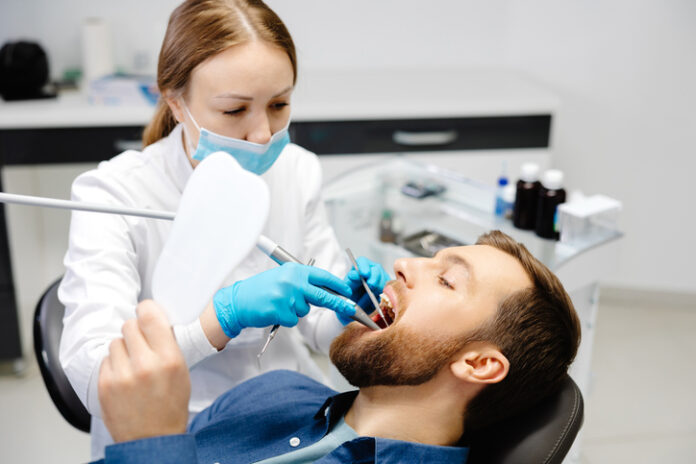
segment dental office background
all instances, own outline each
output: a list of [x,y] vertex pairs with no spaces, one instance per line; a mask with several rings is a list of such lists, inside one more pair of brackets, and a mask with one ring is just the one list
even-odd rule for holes
[[[696,214],[694,182],[696,167],[696,2],[688,0],[534,1],[510,0],[434,0],[430,2],[398,0],[267,0],[289,28],[297,46],[300,82],[320,72],[372,73],[379,70],[397,77],[415,72],[447,73],[451,70],[487,70],[513,74],[529,80],[558,98],[554,114],[550,148],[540,159],[537,152],[528,153],[532,159],[565,171],[565,189],[608,195],[623,202],[619,225],[625,236],[620,240],[618,264],[602,284],[602,293],[630,300],[676,301],[680,304],[696,303]],[[113,60],[119,71],[155,75],[157,57],[169,14],[180,0],[0,0],[0,43],[22,39],[36,41],[47,51],[52,78],[61,79],[66,70],[82,67],[81,32],[85,18],[102,17],[113,33]],[[24,353],[31,357],[31,317],[36,300],[49,283],[62,274],[62,260],[67,244],[69,213],[10,205],[6,207]],[[68,198],[73,177],[96,163],[3,167],[3,185],[6,192]],[[478,180],[494,185],[503,159],[515,166],[528,159],[523,150],[512,153],[459,153],[446,166]],[[414,87],[400,98],[407,100],[420,91]],[[508,168],[507,176],[515,182],[519,171]],[[321,157],[327,169],[331,175],[331,157]],[[326,107],[333,104],[324,88]],[[364,154],[357,161],[370,161]],[[330,90],[340,95],[341,87]]]
[[[696,295],[696,242],[692,238],[696,229],[696,192],[693,187],[696,165],[696,1],[594,1],[578,2],[495,0],[490,1],[444,0],[425,2],[390,0],[379,1],[269,0],[269,4],[283,18],[294,37],[298,51],[300,82],[313,72],[327,69],[354,72],[387,69],[396,75],[427,69],[443,71],[465,68],[507,70],[535,80],[558,96],[559,103],[553,123],[550,164],[566,172],[565,188],[609,195],[624,202],[619,225],[626,234],[620,245],[620,258],[614,274],[604,282],[605,291],[620,289],[658,292],[665,297]],[[113,61],[120,70],[142,74],[155,74],[157,57],[169,13],[179,0],[122,1],[92,0],[3,0],[0,12],[0,43],[23,38],[38,41],[48,54],[52,77],[59,80],[66,69],[81,67],[80,29],[84,18],[99,17],[107,20],[113,35]],[[60,211],[8,206],[8,222],[19,305],[22,309],[23,344],[29,346],[30,309],[50,281],[60,275],[70,216]],[[5,191],[68,198],[71,179],[93,165],[61,165],[32,167],[7,167],[3,171]],[[494,184],[499,163],[476,164],[476,172],[467,172],[466,155],[461,155],[461,173]],[[515,180],[518,172],[507,172]]]

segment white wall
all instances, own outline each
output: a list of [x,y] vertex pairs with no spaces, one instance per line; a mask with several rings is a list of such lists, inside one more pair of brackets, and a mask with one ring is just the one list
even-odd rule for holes
[[[81,26],[84,19],[91,17],[100,17],[106,20],[112,30],[114,42],[113,46],[114,62],[119,69],[129,72],[155,73],[157,57],[170,12],[181,1],[172,0],[0,0],[0,43],[10,40],[27,40],[36,41],[44,47],[49,57],[49,64],[53,78],[61,77],[66,69],[81,68]],[[136,62],[136,56],[140,57],[143,62]]]
[[692,188],[696,171],[696,27],[696,3],[688,0],[629,0],[562,2],[550,0],[522,1],[510,1],[506,62],[545,82],[560,96],[561,104],[554,139],[556,165],[568,173],[568,184],[591,193],[601,192],[622,200],[625,206],[621,222],[626,235],[622,243],[619,268],[609,283],[616,286],[679,291],[696,293],[696,242],[692,238],[696,229],[696,207],[692,204],[696,196]]
[[[615,286],[681,291],[696,293],[696,273],[691,265],[696,258],[696,242],[691,239],[696,223],[689,200],[696,197],[688,188],[696,166],[696,89],[696,3],[689,0],[589,0],[581,2],[552,0],[435,0],[431,2],[396,0],[268,0],[291,29],[297,44],[302,68],[507,67],[520,69],[551,87],[562,99],[554,130],[554,163],[567,172],[567,186],[591,193],[604,193],[624,201],[622,255],[618,270],[608,283]],[[0,42],[17,37],[37,37],[46,45],[56,77],[69,67],[79,66],[79,23],[84,16],[105,16],[119,33],[115,48],[116,64],[133,71],[136,52],[151,57],[149,66],[153,68],[168,14],[177,1],[91,0],[2,0],[0,7]]]

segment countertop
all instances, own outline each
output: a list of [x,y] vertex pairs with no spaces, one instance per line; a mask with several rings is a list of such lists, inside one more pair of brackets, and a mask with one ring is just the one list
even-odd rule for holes
[[[456,69],[428,70],[299,70],[297,87],[293,96],[293,121],[331,121],[475,117],[553,114],[558,105],[557,97],[541,85],[511,70],[478,70]],[[72,91],[62,93],[55,99],[14,102],[0,101],[0,129],[23,129],[118,126],[144,126],[152,116],[155,107],[145,104],[138,106],[111,106],[90,104],[84,93]]]

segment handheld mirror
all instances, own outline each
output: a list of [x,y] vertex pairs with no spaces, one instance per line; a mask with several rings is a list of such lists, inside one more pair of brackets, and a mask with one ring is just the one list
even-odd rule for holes
[[171,324],[182,324],[190,322],[198,317],[228,275],[254,248],[266,222],[270,204],[268,188],[261,178],[245,170],[228,154],[219,152],[206,157],[194,170],[185,188],[169,235],[155,268],[152,285],[153,299],[163,307]]

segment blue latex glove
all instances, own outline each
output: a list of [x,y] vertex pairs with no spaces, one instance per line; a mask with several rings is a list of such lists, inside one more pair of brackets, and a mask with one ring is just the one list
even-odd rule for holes
[[296,325],[299,319],[309,312],[310,304],[331,309],[347,317],[355,313],[355,307],[349,302],[327,292],[318,287],[322,286],[348,297],[352,294],[348,284],[325,270],[296,263],[286,263],[281,266],[261,273],[222,289],[215,293],[213,303],[217,317],[226,335],[232,338],[238,335],[244,327],[264,327],[278,324],[288,327]]
[[[358,257],[356,260],[358,265],[360,274],[365,280],[371,290],[379,301],[379,296],[382,292],[385,285],[391,278],[381,265],[364,257]],[[357,270],[353,267],[346,275],[344,282],[350,287],[351,291],[350,298],[354,301],[369,314],[376,309],[370,299],[362,284]],[[349,324],[352,320],[343,314],[337,312],[337,316],[343,325]]]

